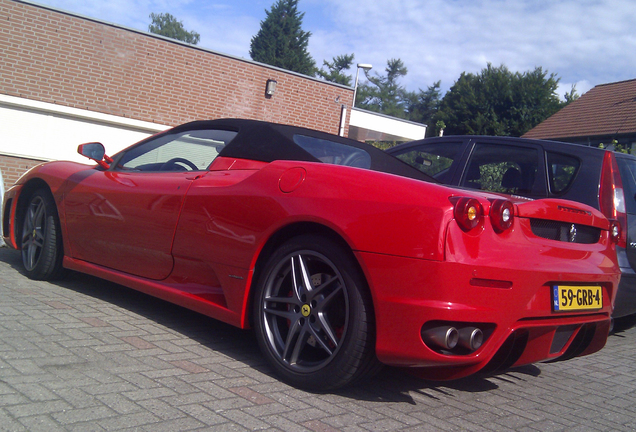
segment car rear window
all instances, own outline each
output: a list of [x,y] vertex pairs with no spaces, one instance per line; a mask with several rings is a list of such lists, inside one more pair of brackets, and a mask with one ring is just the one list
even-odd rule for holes
[[546,152],[548,168],[548,172],[550,192],[553,194],[560,194],[565,192],[570,186],[575,178],[580,166],[580,162],[578,158],[568,155],[551,152]]
[[471,155],[467,168],[462,177],[461,186],[500,193],[526,195],[531,195],[537,175],[539,159],[539,153],[537,149],[517,146],[477,143]]
[[443,183],[448,181],[447,175],[453,162],[460,154],[462,143],[442,142],[444,143],[432,143],[418,146],[398,154],[392,154],[399,159],[416,168],[420,171],[433,177]]

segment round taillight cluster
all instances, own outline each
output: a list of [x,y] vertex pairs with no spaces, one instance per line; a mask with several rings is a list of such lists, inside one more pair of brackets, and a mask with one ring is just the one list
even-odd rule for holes
[[491,203],[490,214],[490,218],[493,228],[497,233],[501,233],[511,228],[513,224],[514,216],[514,206],[510,201],[504,200],[495,200]]
[[[450,199],[454,206],[454,218],[461,229],[467,232],[483,225],[484,211],[482,204],[476,198],[462,197],[454,197]],[[500,234],[509,229],[513,226],[514,218],[514,206],[512,202],[504,199],[491,200],[491,205],[489,211],[489,217],[494,231]]]
[[484,212],[481,204],[477,199],[473,198],[462,197],[456,201],[454,209],[454,217],[460,227],[465,231],[469,231],[479,226],[482,222]]

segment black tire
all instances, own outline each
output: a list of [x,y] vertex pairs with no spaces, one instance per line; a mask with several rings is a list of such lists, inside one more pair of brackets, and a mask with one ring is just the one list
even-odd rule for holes
[[63,257],[63,249],[60,224],[56,206],[53,199],[48,191],[44,189],[39,189],[30,198],[24,213],[24,217],[22,227],[21,242],[22,260],[28,277],[37,280],[51,280],[61,277],[63,273],[62,261]]
[[334,242],[322,237],[311,235],[305,235],[291,239],[274,252],[265,265],[258,282],[254,300],[254,326],[259,345],[263,353],[282,380],[296,387],[316,391],[332,390],[360,380],[377,371],[379,363],[375,355],[375,337],[372,304],[366,283],[353,257]]

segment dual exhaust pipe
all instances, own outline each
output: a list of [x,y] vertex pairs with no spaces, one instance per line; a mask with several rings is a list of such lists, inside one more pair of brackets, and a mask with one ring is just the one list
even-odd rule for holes
[[452,350],[459,346],[460,347],[471,352],[477,350],[483,343],[483,333],[481,329],[473,326],[462,327],[458,329],[456,327],[447,325],[441,325],[426,330],[422,330],[422,340],[430,347],[445,350]]

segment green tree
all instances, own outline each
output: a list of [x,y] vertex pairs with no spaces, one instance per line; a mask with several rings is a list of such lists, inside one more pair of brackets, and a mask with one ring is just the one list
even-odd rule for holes
[[566,105],[576,100],[580,97],[576,89],[576,85],[572,85],[571,90],[568,92],[564,94],[564,105]]
[[563,107],[568,102],[561,102],[556,92],[559,80],[554,73],[549,74],[540,67],[523,73],[513,73],[505,66],[494,67],[490,64],[477,75],[464,72],[443,98],[437,113],[434,117],[434,121],[443,121],[446,125],[445,133],[459,135],[467,134],[520,136]]
[[405,92],[406,114],[406,118],[409,120],[429,125],[427,132],[431,135],[435,134],[435,128],[430,127],[433,123],[433,118],[438,111],[441,100],[441,94],[440,89],[441,85],[441,81],[437,81],[425,90],[419,89],[418,92]]
[[148,26],[148,30],[153,33],[188,43],[195,45],[200,41],[200,35],[195,31],[189,31],[185,30],[183,23],[170,14],[168,13],[162,13],[158,14],[152,13],[149,15],[153,22]]
[[302,22],[304,14],[297,11],[298,0],[278,0],[266,14],[265,20],[261,21],[261,27],[259,31],[251,40],[250,53],[251,58],[256,61],[314,77],[316,68],[315,62],[308,52],[307,47],[311,33],[302,30]]
[[387,61],[386,75],[380,75],[376,73],[373,77],[365,71],[366,78],[371,84],[363,84],[358,86],[356,97],[356,106],[362,108],[372,111],[400,118],[406,118],[406,91],[399,83],[399,79],[407,74],[408,70],[401,59],[391,59]]
[[599,143],[599,148],[604,149],[608,149],[618,153],[621,153],[630,154],[631,148],[632,147],[628,144],[621,144],[615,139],[613,139],[608,146],[603,143]]
[[321,69],[316,71],[317,75],[328,81],[348,86],[352,86],[352,77],[343,73],[343,71],[350,69],[354,59],[354,54],[344,55],[334,57],[331,63],[324,60],[322,65],[328,69],[326,71]]

